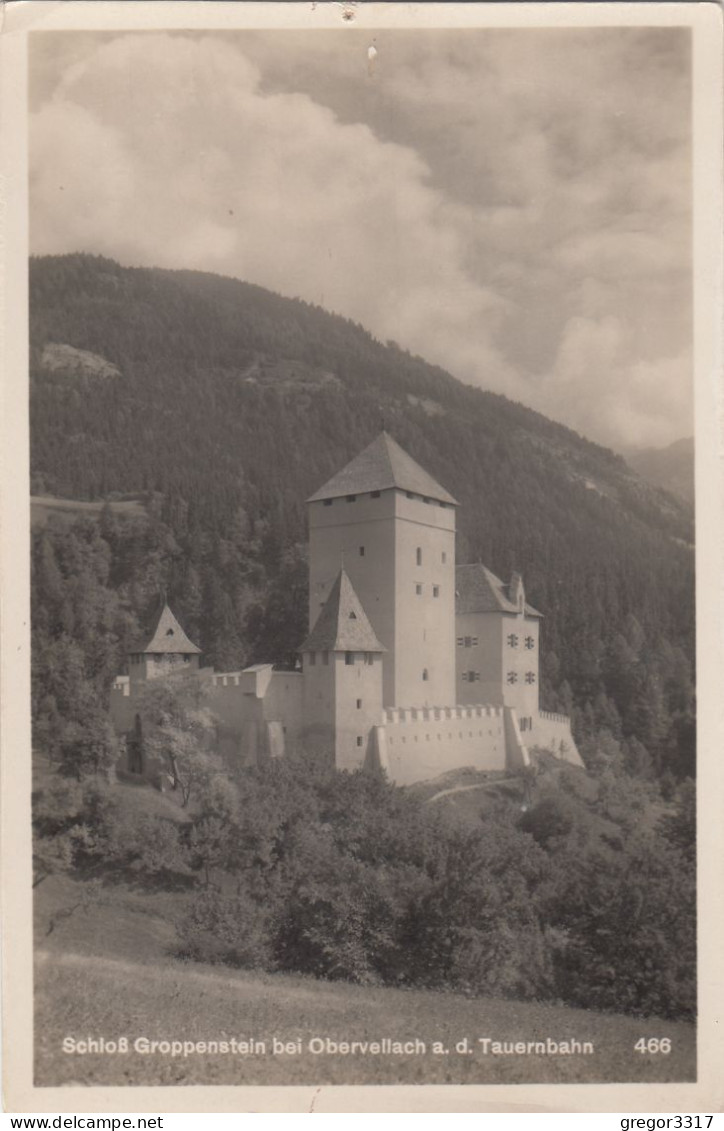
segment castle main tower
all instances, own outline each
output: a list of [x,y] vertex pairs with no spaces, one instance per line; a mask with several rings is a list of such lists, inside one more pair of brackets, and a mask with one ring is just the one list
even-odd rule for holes
[[309,499],[310,561],[309,623],[312,630],[343,566],[380,642],[384,645],[383,700],[385,707],[449,706],[455,703],[455,514],[456,500],[427,473],[388,434],[384,432]]

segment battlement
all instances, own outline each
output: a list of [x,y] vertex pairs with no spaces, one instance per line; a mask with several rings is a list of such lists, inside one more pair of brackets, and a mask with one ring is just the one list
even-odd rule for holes
[[212,686],[220,687],[233,686],[240,686],[242,674],[240,670],[235,672],[215,673],[212,677]]
[[399,708],[385,708],[384,713],[384,724],[395,724],[415,722],[443,722],[449,720],[458,720],[492,718],[502,718],[503,708],[486,705],[458,705],[449,707]]
[[566,725],[570,728],[570,718],[566,715],[539,710],[539,715],[540,719],[551,721]]

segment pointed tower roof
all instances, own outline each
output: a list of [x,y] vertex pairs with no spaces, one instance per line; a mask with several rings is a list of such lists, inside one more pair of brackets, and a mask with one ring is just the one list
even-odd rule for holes
[[200,654],[202,650],[191,642],[170,609],[167,603],[164,603],[154,629],[148,642],[138,650],[145,653],[151,653]]
[[386,652],[385,648],[379,641],[346,572],[342,568],[310,634],[300,648],[299,652],[328,651]]
[[383,431],[374,441],[308,499],[307,502],[397,488],[452,505],[458,505],[456,500],[404,451],[388,433]]
[[[480,563],[460,565],[456,566],[456,614],[471,613],[497,612],[518,613],[518,607],[511,599],[510,587]],[[537,617],[543,615],[526,602],[524,607],[526,616]],[[520,581],[520,575],[514,574],[511,584],[517,576]]]

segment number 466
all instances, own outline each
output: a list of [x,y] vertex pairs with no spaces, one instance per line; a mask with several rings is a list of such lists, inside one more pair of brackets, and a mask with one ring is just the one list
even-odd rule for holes
[[671,1051],[671,1039],[666,1037],[662,1038],[642,1038],[636,1042],[634,1047],[637,1052],[644,1054],[661,1054],[668,1055]]

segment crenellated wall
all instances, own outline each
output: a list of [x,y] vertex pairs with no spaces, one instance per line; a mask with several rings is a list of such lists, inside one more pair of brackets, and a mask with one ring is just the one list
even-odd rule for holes
[[570,719],[565,715],[540,711],[531,718],[532,726],[524,735],[528,748],[539,747],[549,750],[563,760],[577,766],[584,766],[571,732]]
[[432,778],[456,768],[469,767],[482,771],[504,771],[507,766],[504,712],[502,708],[479,706],[456,706],[444,708],[385,709],[383,724],[375,728],[375,741],[379,765],[386,770],[391,781],[398,785],[407,785]]

